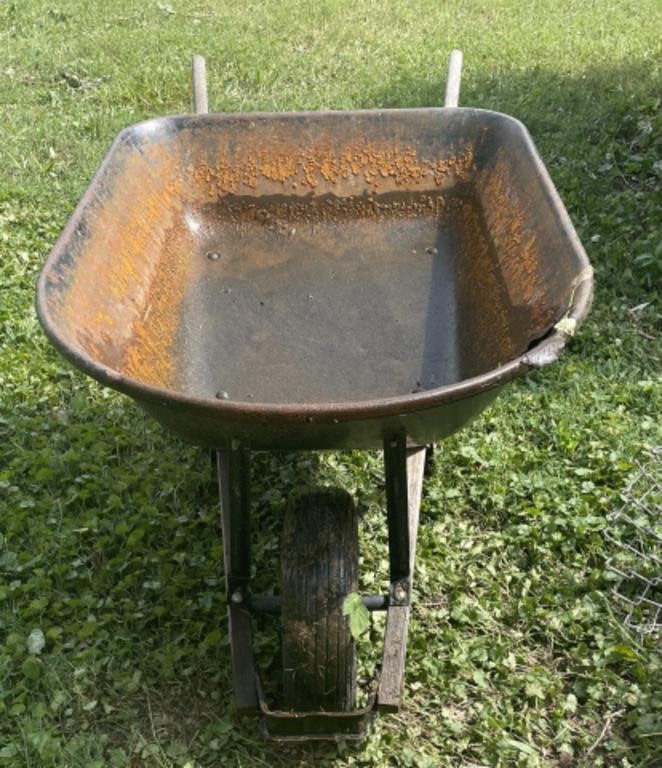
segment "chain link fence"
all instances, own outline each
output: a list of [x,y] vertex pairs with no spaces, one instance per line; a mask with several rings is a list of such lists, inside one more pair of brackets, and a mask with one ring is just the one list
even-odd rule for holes
[[642,634],[661,634],[662,627],[662,446],[647,454],[643,460],[636,463],[636,470],[631,480],[622,492],[622,506],[609,516],[609,525],[605,532],[610,554],[606,564],[609,575],[613,581],[612,594],[625,613],[625,625]]

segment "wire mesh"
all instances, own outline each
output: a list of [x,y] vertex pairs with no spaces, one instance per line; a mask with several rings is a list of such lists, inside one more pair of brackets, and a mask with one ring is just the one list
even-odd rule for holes
[[662,447],[658,447],[645,456],[644,460],[636,463],[636,470],[632,478],[621,494],[623,502],[620,508],[609,516],[609,525],[605,533],[612,553],[605,565],[613,581],[612,594],[625,610],[625,625],[642,634],[662,633]]

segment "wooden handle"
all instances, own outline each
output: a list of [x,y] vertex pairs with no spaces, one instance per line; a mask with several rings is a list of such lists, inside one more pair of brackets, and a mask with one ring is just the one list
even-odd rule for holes
[[195,54],[192,61],[193,102],[195,114],[207,114],[209,110],[208,107],[207,81],[206,74],[206,63],[204,57]]
[[445,107],[458,107],[463,57],[462,51],[456,49],[450,52],[444,104]]

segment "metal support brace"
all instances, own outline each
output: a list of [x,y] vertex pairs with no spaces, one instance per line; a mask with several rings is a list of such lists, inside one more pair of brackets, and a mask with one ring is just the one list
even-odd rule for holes
[[296,712],[270,710],[258,679],[258,687],[260,710],[262,715],[261,728],[263,735],[270,740],[280,742],[341,741],[354,741],[364,739],[367,735],[369,727],[375,715],[374,696],[371,696],[366,706],[360,709],[347,712],[328,712],[324,711]]
[[250,577],[250,514],[248,490],[249,484],[249,452],[235,441],[231,448],[216,452],[222,511],[221,515],[226,581],[226,590],[228,597],[228,614],[233,684],[235,703],[238,712],[247,714],[257,712],[259,708],[253,655],[251,618],[248,602],[248,589]]
[[406,434],[400,433],[386,438],[384,442],[384,456],[387,512],[390,576],[390,597],[392,605],[408,605],[410,594],[410,545],[407,478],[407,457]]
[[[389,445],[389,450],[385,450],[385,458],[387,462],[392,460],[398,469],[390,474],[400,480],[388,479],[388,463],[387,464],[387,494],[391,493],[402,502],[403,495],[406,499],[407,536],[395,542],[396,553],[393,558],[396,563],[401,564],[402,548],[406,539],[408,562],[408,588],[406,602],[399,604],[390,603],[388,609],[381,671],[377,697],[377,705],[380,710],[394,712],[400,708],[405,667],[408,630],[410,611],[409,601],[412,586],[416,544],[426,452],[425,448],[410,448],[405,450],[405,491],[398,484],[402,478],[402,444],[398,440],[396,446]],[[402,509],[398,507],[399,511],[394,513],[394,529],[401,525]],[[393,532],[389,523],[389,541]]]
[[240,604],[246,596],[251,574],[249,485],[250,479],[249,452],[234,440],[231,449],[218,452],[223,457],[220,465],[222,502],[225,516],[227,509],[228,521],[228,531],[226,551],[226,564],[228,569],[227,580],[228,599],[235,604]]

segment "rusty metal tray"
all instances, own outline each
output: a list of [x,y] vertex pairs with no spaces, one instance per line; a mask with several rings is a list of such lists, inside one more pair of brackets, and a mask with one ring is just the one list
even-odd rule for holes
[[557,357],[567,334],[553,328],[564,316],[578,324],[588,309],[592,281],[588,261],[552,183],[524,126],[510,116],[474,108],[430,108],[319,113],[198,115],[155,119],[125,129],[116,140],[44,267],[38,290],[38,314],[50,339],[64,355],[101,382],[129,394],[160,421],[190,440],[218,448],[237,437],[257,448],[379,447],[385,431],[401,428],[420,445],[458,429],[493,399],[500,384]]

